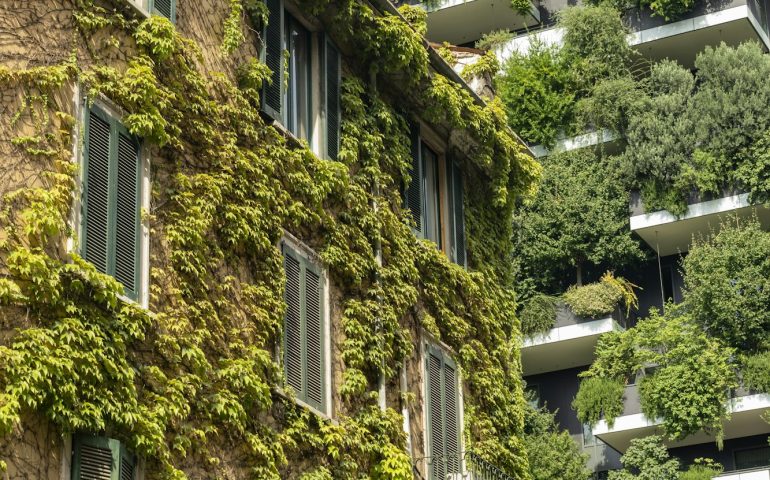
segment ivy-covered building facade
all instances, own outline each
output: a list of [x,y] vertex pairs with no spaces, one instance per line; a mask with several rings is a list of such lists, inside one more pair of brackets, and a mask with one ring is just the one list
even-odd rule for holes
[[408,22],[390,2],[303,0],[14,0],[0,4],[0,206],[0,463],[3,479],[302,478],[531,478],[523,435],[524,399],[518,343],[522,340],[512,285],[512,216],[515,202],[533,195],[541,168],[511,129],[499,101],[478,95],[425,40],[419,16]]
[[[425,5],[429,40],[477,48],[477,58],[495,57],[498,62],[496,92],[507,108],[511,125],[525,138],[545,169],[536,199],[519,204],[515,218],[518,312],[525,336],[521,350],[523,376],[532,406],[550,411],[588,457],[587,465],[597,478],[723,478],[727,479],[770,478],[770,459],[767,386],[758,380],[768,373],[758,359],[764,357],[764,335],[755,330],[766,328],[764,243],[770,223],[765,189],[769,120],[766,110],[770,39],[770,4],[762,2],[577,2],[482,2],[409,2]],[[665,474],[652,460],[639,465],[639,439],[655,435],[677,464]],[[508,14],[472,16],[471,12],[508,7]],[[569,478],[553,471],[538,478]]]

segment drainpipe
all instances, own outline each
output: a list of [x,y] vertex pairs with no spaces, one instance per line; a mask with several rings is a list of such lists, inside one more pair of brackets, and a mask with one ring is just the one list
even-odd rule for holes
[[[381,365],[381,371],[378,382],[378,405],[383,412],[387,407],[387,398],[386,381],[384,373],[384,359]],[[371,66],[369,74],[369,84],[372,96],[377,95],[377,70],[376,66]],[[374,253],[377,266],[381,268],[383,264],[381,240],[378,236],[374,243]],[[378,212],[378,206],[377,199],[380,193],[378,181],[375,179],[372,189],[372,200],[371,207],[376,216]],[[384,340],[382,334],[382,328],[381,319],[379,316],[375,319],[375,323],[381,348],[384,348]],[[378,297],[378,305],[381,305],[382,299]],[[379,283],[379,274],[374,282]]]

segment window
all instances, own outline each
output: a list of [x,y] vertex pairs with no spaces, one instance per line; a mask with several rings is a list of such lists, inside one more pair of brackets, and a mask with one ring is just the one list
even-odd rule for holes
[[125,296],[139,301],[140,279],[140,227],[141,169],[139,140],[128,132],[120,123],[95,104],[89,110],[86,125],[83,173],[81,243],[81,255],[101,272],[114,276],[123,286]]
[[286,279],[285,298],[286,306],[283,341],[283,360],[286,383],[294,389],[297,399],[326,414],[326,399],[328,388],[326,372],[326,347],[327,329],[325,321],[325,278],[317,264],[312,262],[296,248],[284,241],[283,245],[284,265]]
[[155,14],[166,17],[173,23],[175,23],[176,17],[176,0],[127,0],[131,3],[145,14]]
[[154,14],[158,14],[167,18],[173,22],[175,22],[176,18],[176,0],[149,0],[150,6],[149,11]]
[[283,104],[286,106],[283,117],[283,125],[298,138],[310,141],[310,132],[311,126],[310,112],[311,72],[310,33],[290,15],[286,15],[286,23],[284,31],[284,44],[288,53],[288,67],[287,71],[289,84],[284,94]]
[[136,476],[136,459],[118,440],[101,437],[82,435],[78,435],[73,439],[72,480],[134,480]]
[[446,352],[434,345],[427,344],[426,369],[426,416],[429,474],[428,479],[445,479],[448,474],[461,473],[461,435],[459,381],[455,364]]
[[[264,0],[269,12],[267,23],[264,27],[262,36],[263,46],[262,52],[263,60],[272,72],[270,79],[264,84],[261,99],[263,113],[280,123],[297,138],[308,141],[316,152],[328,159],[336,159],[339,150],[340,116],[341,55],[329,37],[322,33],[311,32],[296,18],[285,11],[282,0]],[[319,139],[313,138],[313,131],[320,131]],[[316,130],[316,124],[321,128]],[[287,55],[284,59],[284,50]]]
[[762,467],[770,465],[770,446],[760,446],[752,448],[740,450],[736,450],[734,453],[735,463],[736,470],[748,469],[753,468]]
[[465,228],[464,221],[464,193],[462,171],[459,165],[451,158],[437,154],[421,137],[419,127],[413,127],[411,132],[412,140],[412,165],[410,171],[411,181],[405,190],[405,205],[410,211],[414,226],[414,233],[420,238],[432,240],[454,262],[462,266],[466,266]]

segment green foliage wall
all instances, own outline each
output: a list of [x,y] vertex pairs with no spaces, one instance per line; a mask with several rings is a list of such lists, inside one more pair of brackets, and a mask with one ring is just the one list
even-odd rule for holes
[[[511,227],[499,219],[509,217],[517,197],[531,193],[540,167],[522,152],[499,105],[478,106],[464,89],[428,69],[428,57],[419,36],[398,17],[380,14],[361,1],[304,1],[298,6],[322,19],[343,50],[353,52],[343,88],[342,144],[338,162],[322,161],[266,125],[258,113],[258,92],[269,71],[254,58],[243,58],[236,77],[203,69],[201,45],[181,35],[169,22],[158,17],[139,22],[86,0],[71,12],[78,26],[70,60],[62,65],[21,71],[0,69],[1,86],[25,93],[18,115],[35,122],[40,134],[17,138],[18,150],[45,173],[45,185],[19,188],[3,198],[1,248],[6,275],[0,281],[0,304],[19,330],[0,346],[0,433],[7,435],[27,412],[39,412],[64,432],[85,431],[114,434],[147,459],[149,478],[188,478],[193,464],[216,476],[234,464],[253,478],[412,478],[400,413],[377,407],[375,387],[380,374],[393,379],[423,327],[455,349],[464,375],[467,446],[518,478],[528,478],[527,454],[522,439],[524,405],[516,346],[519,330],[510,283]],[[64,238],[73,233],[67,219],[76,185],[76,168],[69,160],[77,120],[50,99],[77,81],[91,99],[102,93],[128,112],[123,123],[151,146],[153,173],[152,210],[143,213],[151,227],[150,311],[119,300],[120,285],[62,247]],[[341,301],[339,311],[341,376],[335,424],[322,420],[277,392],[282,373],[272,354],[283,325],[283,272],[277,243],[286,228],[320,253]],[[471,140],[464,166],[467,175],[470,272],[452,264],[431,245],[414,239],[399,195],[410,164],[406,117],[394,109],[386,94],[373,89],[350,72],[377,72],[386,84],[391,73],[407,79],[399,104],[414,112],[426,110],[427,120],[466,131]],[[221,50],[223,55],[236,51],[265,12],[253,2],[232,2]],[[383,266],[374,259],[374,242],[382,245]],[[100,45],[91,50],[80,38]]]

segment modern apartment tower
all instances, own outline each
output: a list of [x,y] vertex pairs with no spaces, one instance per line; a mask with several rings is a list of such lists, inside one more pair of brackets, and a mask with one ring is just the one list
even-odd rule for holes
[[[525,339],[521,351],[524,380],[539,404],[557,412],[556,418],[590,457],[589,466],[598,478],[606,478],[606,471],[622,468],[619,459],[632,440],[660,432],[660,420],[647,418],[641,412],[636,379],[629,379],[624,393],[624,410],[611,427],[604,419],[591,429],[579,421],[571,405],[581,383],[578,375],[592,365],[597,340],[603,333],[631,328],[653,308],[662,309],[665,303],[681,301],[683,281],[679,266],[680,259],[687,254],[693,236],[709,234],[728,215],[756,218],[765,230],[770,228],[770,210],[760,205],[750,205],[747,192],[726,191],[721,195],[692,195],[683,215],[646,210],[642,196],[632,191],[628,219],[629,228],[648,250],[652,260],[630,271],[620,272],[638,287],[639,306],[627,315],[620,309],[604,318],[579,318],[564,306],[560,307],[550,332]],[[696,54],[708,46],[716,46],[723,42],[734,46],[747,41],[758,42],[766,52],[770,49],[770,2],[766,0],[739,0],[723,2],[696,0],[692,10],[669,22],[643,8],[630,8],[621,13],[629,29],[628,42],[644,58],[654,61],[668,58],[692,69]],[[516,35],[494,48],[498,60],[505,61],[513,52],[526,53],[534,39],[547,44],[560,44],[564,32],[555,23],[556,13],[576,3],[556,0],[534,0],[528,12],[515,12],[507,2],[496,0],[445,0],[428,4],[428,37],[431,41],[472,47],[483,34],[503,29]],[[770,425],[760,418],[770,407],[770,395],[738,389],[732,393],[728,409],[732,417],[724,425],[724,447],[719,450],[713,437],[702,432],[680,441],[667,443],[670,453],[686,464],[699,457],[709,457],[721,463],[726,471],[718,478],[734,480],[770,479]],[[580,149],[611,149],[623,141],[615,133],[595,131],[571,137],[561,136],[549,150],[539,145],[530,145],[536,155],[543,158],[555,153]]]

